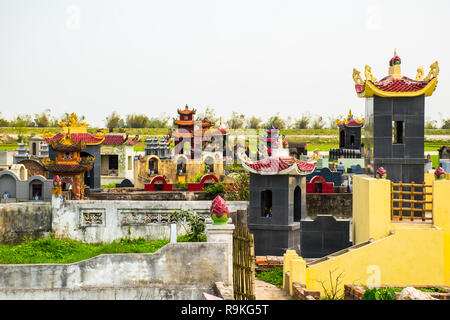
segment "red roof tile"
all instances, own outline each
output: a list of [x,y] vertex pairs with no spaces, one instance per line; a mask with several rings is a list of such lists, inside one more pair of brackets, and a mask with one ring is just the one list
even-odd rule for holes
[[418,91],[424,88],[430,82],[428,81],[413,80],[407,77],[403,77],[400,79],[396,79],[391,76],[388,76],[378,81],[373,83],[377,88],[383,91],[394,92],[411,92]]
[[[85,142],[87,144],[96,144],[101,142],[103,140],[100,138],[95,138],[95,136],[89,133],[71,133],[70,136],[71,140],[77,143],[81,141]],[[58,142],[62,137],[63,139],[63,133],[59,133],[57,134],[51,138],[47,138],[45,139],[47,143],[56,142]]]
[[126,137],[123,135],[106,135],[106,136],[103,142],[101,143],[104,145],[120,145],[126,142]]
[[292,166],[291,158],[264,158],[266,159],[259,160],[255,162],[245,162],[246,165],[251,168],[257,171],[276,172],[284,170]]
[[302,161],[296,160],[294,163],[293,158],[285,158],[282,157],[278,158],[267,158],[253,162],[247,161],[243,162],[245,167],[249,170],[258,173],[276,174],[280,173],[291,172],[290,168],[291,169],[295,169],[298,174],[305,175],[311,173],[314,169],[317,163],[310,163]]
[[315,169],[316,165],[316,163],[310,163],[298,160],[296,161],[298,169],[301,171],[306,171],[304,172],[313,171]]
[[127,142],[127,144],[133,145],[133,146],[137,144],[138,142],[139,144],[139,140],[137,139],[128,139]]
[[363,123],[361,123],[356,121],[352,119],[353,120],[350,120],[346,123],[342,122],[338,124],[338,127],[341,127],[345,125],[347,127],[361,127],[365,124]]

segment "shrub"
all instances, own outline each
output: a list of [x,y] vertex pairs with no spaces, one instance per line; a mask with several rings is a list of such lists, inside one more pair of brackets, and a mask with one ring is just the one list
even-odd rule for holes
[[395,291],[393,288],[370,288],[366,287],[366,290],[363,297],[363,300],[396,300],[396,296]]
[[215,196],[224,193],[225,189],[225,185],[222,183],[215,183],[215,184],[206,188],[205,187],[205,192],[208,194],[212,196]]
[[280,288],[282,288],[283,284],[283,268],[275,267],[276,268],[272,268],[269,270],[260,272],[255,274],[256,278],[274,285]]
[[110,183],[106,185],[102,185],[101,188],[116,188],[116,183]]
[[185,210],[181,209],[179,210],[175,210],[170,216],[170,221],[181,224],[186,232],[186,238],[181,238],[188,241],[197,242],[201,242],[206,240],[205,232],[206,226],[204,221],[200,218],[198,214],[193,212],[190,210]]
[[227,188],[225,196],[225,200],[236,201],[249,201],[249,174],[247,173],[240,173],[242,174],[238,174],[234,181],[233,185],[231,187]]
[[176,183],[177,188],[183,189],[187,189],[187,183],[178,181]]
[[203,173],[200,173],[196,174],[194,182],[198,182],[196,183],[200,182],[204,174]]

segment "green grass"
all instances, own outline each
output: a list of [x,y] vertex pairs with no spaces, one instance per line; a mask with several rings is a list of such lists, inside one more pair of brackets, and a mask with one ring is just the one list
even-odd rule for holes
[[137,152],[141,152],[139,151],[144,152],[145,150],[145,146],[141,146],[135,145],[134,147],[134,151]]
[[258,279],[274,285],[278,287],[278,288],[282,288],[283,284],[283,268],[279,268],[275,267],[268,270],[256,273],[255,276]]
[[102,185],[101,188],[106,188],[104,189],[112,188],[116,188],[116,183],[110,183],[106,185]]
[[91,258],[98,255],[103,254],[132,253],[152,253],[157,251],[169,242],[168,240],[160,240],[149,242],[142,239],[125,239],[107,244],[88,244],[68,239],[62,239],[47,238],[28,241],[26,241],[18,245],[0,245],[0,264],[26,264],[49,263],[71,263]]
[[[16,144],[0,144],[0,151],[7,150],[14,150],[18,149],[19,146]],[[28,146],[25,147],[28,148]]]
[[177,236],[177,242],[205,242],[207,241],[207,237],[206,234],[200,234],[199,237],[199,241],[193,241],[192,235],[188,234],[184,235],[181,235]]
[[337,144],[308,144],[307,146],[307,150],[309,151],[313,151],[317,149],[318,149],[321,151],[330,151],[330,149],[335,148],[339,148],[339,145]]
[[439,155],[431,155],[432,165],[432,167],[437,168],[439,167]]

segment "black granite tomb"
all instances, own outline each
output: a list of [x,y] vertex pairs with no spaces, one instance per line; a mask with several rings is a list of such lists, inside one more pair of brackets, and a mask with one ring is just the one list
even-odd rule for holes
[[425,96],[421,95],[416,97],[380,97],[375,95],[374,97],[366,99],[365,155],[366,168],[368,167],[371,175],[375,175],[376,170],[382,166],[388,173],[388,178],[395,182],[411,182],[422,183],[424,179],[424,167],[426,160],[424,157],[424,112]]
[[282,256],[287,249],[300,251],[300,222],[306,215],[306,177],[297,175],[262,175],[250,173],[250,189],[249,226],[250,231],[254,236],[256,255],[269,255]]
[[346,219],[337,221],[332,215],[317,215],[314,220],[301,220],[301,227],[300,239],[301,247],[301,256],[304,258],[319,258],[341,250],[351,246],[352,244],[349,239],[350,221]]

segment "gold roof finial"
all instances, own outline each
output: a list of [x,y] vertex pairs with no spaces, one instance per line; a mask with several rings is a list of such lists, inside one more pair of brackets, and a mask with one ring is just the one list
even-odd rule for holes
[[395,47],[394,52],[394,57],[399,55],[397,55],[397,50]]

